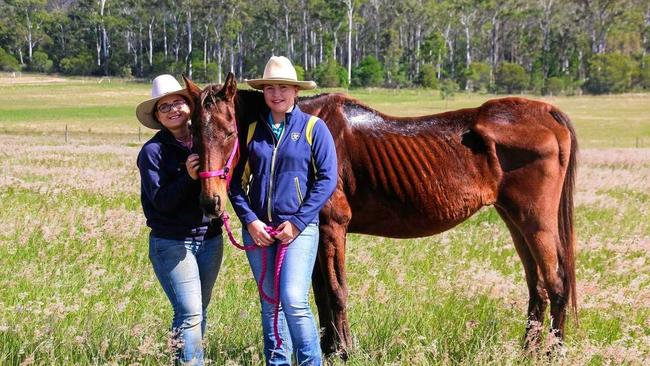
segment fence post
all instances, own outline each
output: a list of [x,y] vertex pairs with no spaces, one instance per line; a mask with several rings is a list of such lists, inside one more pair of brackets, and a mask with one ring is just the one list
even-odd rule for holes
[[139,125],[138,130],[138,142],[141,142],[141,128]]
[[68,126],[66,123],[65,128],[65,142],[67,145],[68,141]]

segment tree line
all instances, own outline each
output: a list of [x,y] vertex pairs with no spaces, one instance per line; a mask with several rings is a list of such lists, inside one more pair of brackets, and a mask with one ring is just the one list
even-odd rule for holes
[[242,78],[260,77],[266,60],[272,55],[286,55],[294,62],[301,77],[313,79],[325,87],[348,86],[421,87],[511,93],[524,91],[543,94],[610,93],[650,89],[650,2],[646,0],[285,0],[176,0],[5,0],[0,2],[0,69],[7,71],[26,71],[67,74],[150,78],[161,73],[186,74],[198,82],[220,82],[229,70]]

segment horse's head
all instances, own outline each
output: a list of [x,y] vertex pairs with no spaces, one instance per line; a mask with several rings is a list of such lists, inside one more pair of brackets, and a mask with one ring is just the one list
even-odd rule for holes
[[190,80],[184,77],[188,93],[193,97],[191,103],[193,108],[192,119],[192,129],[194,140],[200,159],[199,174],[202,188],[200,198],[200,204],[206,216],[213,218],[220,217],[224,212],[227,201],[227,191],[231,175],[239,157],[237,125],[235,113],[234,99],[237,92],[237,84],[233,74],[229,73],[223,86],[209,85],[202,91]]

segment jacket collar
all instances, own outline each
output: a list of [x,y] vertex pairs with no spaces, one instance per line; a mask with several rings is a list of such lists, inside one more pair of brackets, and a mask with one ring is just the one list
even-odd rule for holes
[[[285,121],[286,125],[290,125],[293,121],[295,116],[302,114],[302,112],[298,106],[298,104],[294,104],[294,108],[290,111],[292,112],[285,113]],[[270,108],[266,107],[260,116],[260,119],[268,123],[268,117],[270,113]]]
[[158,132],[160,141],[165,144],[177,146],[178,147],[187,150],[187,148],[180,143],[173,135],[170,131],[165,128],[163,128]]

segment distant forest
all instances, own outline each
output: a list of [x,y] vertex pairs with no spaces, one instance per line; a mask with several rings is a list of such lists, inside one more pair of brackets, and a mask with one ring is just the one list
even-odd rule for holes
[[23,71],[64,74],[150,78],[160,73],[187,74],[199,82],[221,82],[227,72],[232,71],[240,78],[260,77],[266,60],[272,55],[286,55],[295,63],[301,77],[315,80],[323,87],[419,87],[504,93],[525,92],[543,94],[615,93],[650,90],[650,0],[403,0],[216,0],[212,1],[70,0],[0,0],[0,69],[4,71]]

